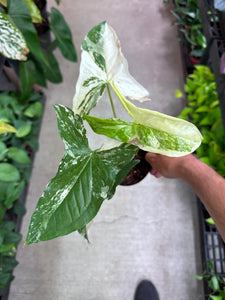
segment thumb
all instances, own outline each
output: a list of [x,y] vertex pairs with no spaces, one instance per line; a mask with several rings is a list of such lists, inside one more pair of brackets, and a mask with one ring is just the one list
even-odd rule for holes
[[156,158],[157,154],[149,152],[145,155],[145,160],[149,163],[151,163],[154,158]]

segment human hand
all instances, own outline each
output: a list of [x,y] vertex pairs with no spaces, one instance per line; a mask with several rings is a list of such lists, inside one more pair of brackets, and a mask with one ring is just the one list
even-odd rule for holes
[[177,178],[181,177],[182,172],[182,168],[186,163],[195,158],[191,155],[187,155],[182,157],[170,157],[159,154],[149,152],[145,155],[145,159],[152,167],[150,173],[156,177],[156,178],[160,178],[162,176],[169,178]]

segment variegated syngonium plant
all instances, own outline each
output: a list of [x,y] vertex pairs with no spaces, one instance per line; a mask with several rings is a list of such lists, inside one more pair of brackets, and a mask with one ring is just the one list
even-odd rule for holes
[[[144,150],[171,156],[182,156],[192,152],[201,144],[202,137],[198,129],[192,124],[186,121],[153,111],[145,109],[140,109],[131,103],[126,98],[139,101],[149,100],[148,95],[148,91],[137,82],[129,73],[127,61],[121,51],[120,43],[114,30],[105,21],[92,29],[85,38],[82,44],[82,52],[80,69],[80,73],[73,102],[73,108],[74,112],[84,116],[96,133],[102,134],[119,141],[135,145]],[[134,123],[124,121],[116,118],[114,106],[113,105],[114,118],[110,119],[102,119],[86,116],[101,98],[106,87],[112,104],[112,99],[110,94],[109,85],[111,86],[120,101],[126,110],[133,119]]]
[[[73,111],[61,105],[55,105],[57,117],[59,133],[65,145],[65,152],[56,175],[49,183],[40,199],[32,216],[25,244],[30,244],[48,240],[77,231],[86,236],[86,226],[96,215],[104,200],[112,198],[115,192],[116,187],[133,166],[139,162],[133,159],[139,148],[146,150],[171,156],[181,156],[192,152],[200,145],[202,137],[197,128],[191,123],[156,112],[138,108],[125,98],[139,101],[148,100],[148,92],[129,74],[127,62],[121,51],[120,44],[115,31],[104,21],[92,29],[82,43],[82,53],[80,73],[73,102]],[[83,119],[87,120],[95,132],[105,135],[123,143],[118,146],[108,149],[90,150],[83,123]],[[94,118],[88,115],[93,107],[97,104],[107,87],[115,118],[107,119]],[[133,123],[116,118],[109,86],[113,89],[119,100],[133,119]]]
[[[11,59],[24,61],[27,60],[27,54],[30,53],[24,37],[20,30],[15,24],[10,16],[4,12],[0,11],[0,53],[4,56]],[[24,0],[29,8],[33,23],[43,22],[42,21],[41,13],[36,5],[33,0]],[[8,8],[7,5],[7,0],[0,0],[0,4]]]

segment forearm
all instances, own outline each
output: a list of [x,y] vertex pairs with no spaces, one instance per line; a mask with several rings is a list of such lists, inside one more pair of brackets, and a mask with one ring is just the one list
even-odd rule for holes
[[179,177],[181,178],[191,186],[203,203],[211,216],[215,222],[218,229],[224,241],[225,241],[225,179],[220,176],[211,168],[197,159],[193,156],[190,156],[188,160],[186,160],[180,168],[180,172]]

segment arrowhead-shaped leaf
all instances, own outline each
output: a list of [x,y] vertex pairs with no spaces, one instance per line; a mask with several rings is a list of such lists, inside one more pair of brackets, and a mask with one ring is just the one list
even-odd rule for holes
[[97,103],[103,94],[106,84],[114,84],[121,92],[124,96],[132,99],[141,101],[148,100],[148,91],[137,82],[130,74],[128,70],[128,63],[121,51],[120,43],[114,30],[106,22],[102,22],[91,30],[85,38],[82,44],[82,53],[81,58],[80,73],[76,87],[76,91],[73,102],[73,110],[79,114],[88,114],[90,111]]
[[121,96],[117,89],[116,90],[117,95],[123,105],[130,115],[134,120],[134,123],[129,122],[119,119],[114,118],[106,119],[102,119],[89,116],[86,115],[85,118],[96,133],[105,135],[118,141],[133,144],[144,150],[169,156],[183,156],[192,152],[201,145],[202,136],[196,126],[189,122],[160,113],[153,111],[139,108],[134,105]]
[[54,8],[51,8],[50,20],[51,18],[50,27],[51,29],[54,34],[56,39],[58,43],[58,45],[62,53],[65,58],[71,61],[76,62],[77,60],[76,52],[72,41],[72,35],[70,29],[65,21],[63,16],[57,9],[53,7]]
[[56,105],[55,108],[57,115],[59,132],[65,144],[65,154],[59,166],[56,176],[50,181],[38,203],[31,220],[27,237],[26,244],[35,243],[55,238],[83,228],[95,217],[103,201],[112,197],[115,191],[116,186],[121,182],[128,165],[131,167],[137,163],[132,161],[138,149],[134,145],[123,144],[118,147],[103,151],[96,150],[94,151],[90,150],[81,117],[73,113],[70,109],[60,105]]
[[26,44],[26,42],[21,32],[15,25],[7,15],[1,12],[0,13],[0,53],[6,57],[11,59],[20,60],[25,60],[27,59],[26,55],[28,54],[29,50]]

